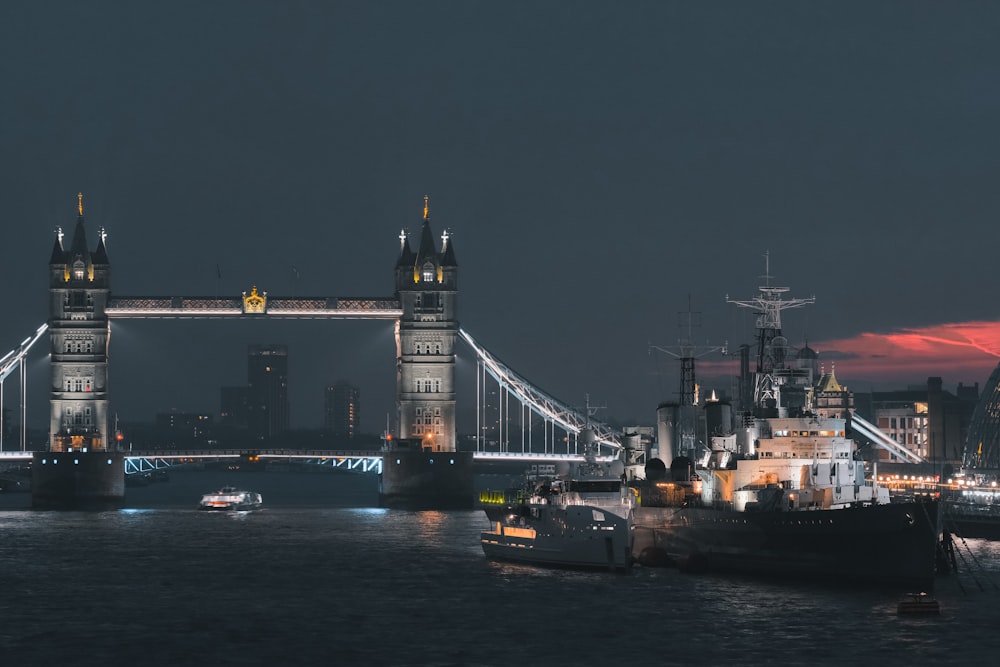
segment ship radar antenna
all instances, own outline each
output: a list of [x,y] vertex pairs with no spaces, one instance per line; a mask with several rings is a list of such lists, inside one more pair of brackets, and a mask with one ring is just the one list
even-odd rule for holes
[[802,299],[783,299],[783,295],[791,288],[772,286],[769,265],[769,252],[764,252],[765,266],[764,285],[758,287],[759,294],[750,300],[734,300],[726,296],[726,302],[742,307],[754,310],[757,316],[756,322],[758,345],[757,367],[753,398],[754,406],[758,408],[774,405],[777,400],[777,388],[774,376],[775,369],[784,367],[784,356],[787,343],[782,336],[781,321],[781,311],[815,303],[815,296]]

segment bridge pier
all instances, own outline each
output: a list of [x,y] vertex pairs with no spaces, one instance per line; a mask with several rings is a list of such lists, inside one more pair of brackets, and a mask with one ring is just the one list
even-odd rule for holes
[[70,452],[38,452],[33,455],[32,468],[32,507],[36,509],[121,509],[125,504],[124,454],[117,452]]
[[432,510],[474,509],[474,473],[472,452],[442,451],[427,451],[420,448],[418,439],[412,449],[405,441],[383,451],[383,464],[379,482],[379,496],[380,506],[393,509]]

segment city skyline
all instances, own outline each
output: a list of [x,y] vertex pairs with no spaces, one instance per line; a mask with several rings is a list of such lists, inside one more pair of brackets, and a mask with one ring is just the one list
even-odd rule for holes
[[[652,421],[656,403],[676,397],[677,364],[649,353],[650,344],[672,346],[679,337],[677,314],[689,305],[702,314],[698,341],[753,345],[753,316],[724,302],[756,291],[768,252],[773,282],[817,303],[785,317],[784,332],[793,346],[808,342],[852,389],[904,386],[942,375],[946,385],[985,383],[1000,354],[1000,315],[987,290],[994,252],[990,239],[1000,200],[990,179],[999,153],[993,123],[1000,94],[994,87],[1000,7],[882,2],[819,7],[780,2],[763,9],[736,2],[707,6],[652,2],[499,7],[488,4],[414,6],[404,2],[282,5],[224,2],[170,7],[9,3],[0,10],[0,66],[7,93],[0,130],[7,238],[8,313],[0,326],[0,350],[10,350],[46,318],[46,263],[56,227],[71,230],[82,190],[90,244],[105,227],[114,295],[237,295],[255,285],[273,295],[391,296],[400,229],[419,231],[424,195],[429,195],[432,229],[452,234],[459,262],[459,320],[484,346],[538,386],[569,404],[582,405],[588,393],[606,417]],[[283,340],[304,357],[290,368],[304,415],[321,415],[322,371],[356,378],[373,425],[395,410],[393,332],[387,323],[128,323],[112,324],[110,386],[117,413],[153,415],[157,409],[200,410],[218,403],[209,387],[239,383],[240,356],[226,351],[258,340]],[[47,401],[43,361],[31,358],[30,411]],[[719,376],[718,358],[705,357],[697,368],[707,387]],[[460,353],[457,372],[471,372]]]

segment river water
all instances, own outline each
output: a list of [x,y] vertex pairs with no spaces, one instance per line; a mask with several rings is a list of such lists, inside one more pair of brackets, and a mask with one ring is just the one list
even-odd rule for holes
[[[492,563],[483,556],[478,539],[487,522],[481,511],[417,512],[378,509],[374,477],[350,474],[238,473],[173,473],[169,482],[128,490],[128,509],[101,513],[31,511],[23,494],[0,498],[0,665],[280,665],[403,665],[842,664],[990,664],[1000,650],[1000,542],[969,540],[959,547],[964,572],[940,579],[935,593],[943,609],[939,617],[899,617],[895,605],[904,591],[858,588],[840,580],[808,585],[638,567],[629,574],[571,571]],[[267,509],[251,513],[205,513],[194,510],[198,497],[226,481],[262,492]]]

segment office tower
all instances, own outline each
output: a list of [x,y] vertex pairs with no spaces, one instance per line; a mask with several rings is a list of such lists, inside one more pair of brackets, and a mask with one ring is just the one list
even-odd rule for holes
[[248,426],[252,435],[258,439],[269,439],[289,429],[289,419],[287,346],[273,344],[271,345],[249,345],[248,353]]
[[360,423],[360,394],[359,389],[340,379],[333,385],[325,388],[324,413],[324,428],[336,436],[344,436],[351,438],[358,434]]

